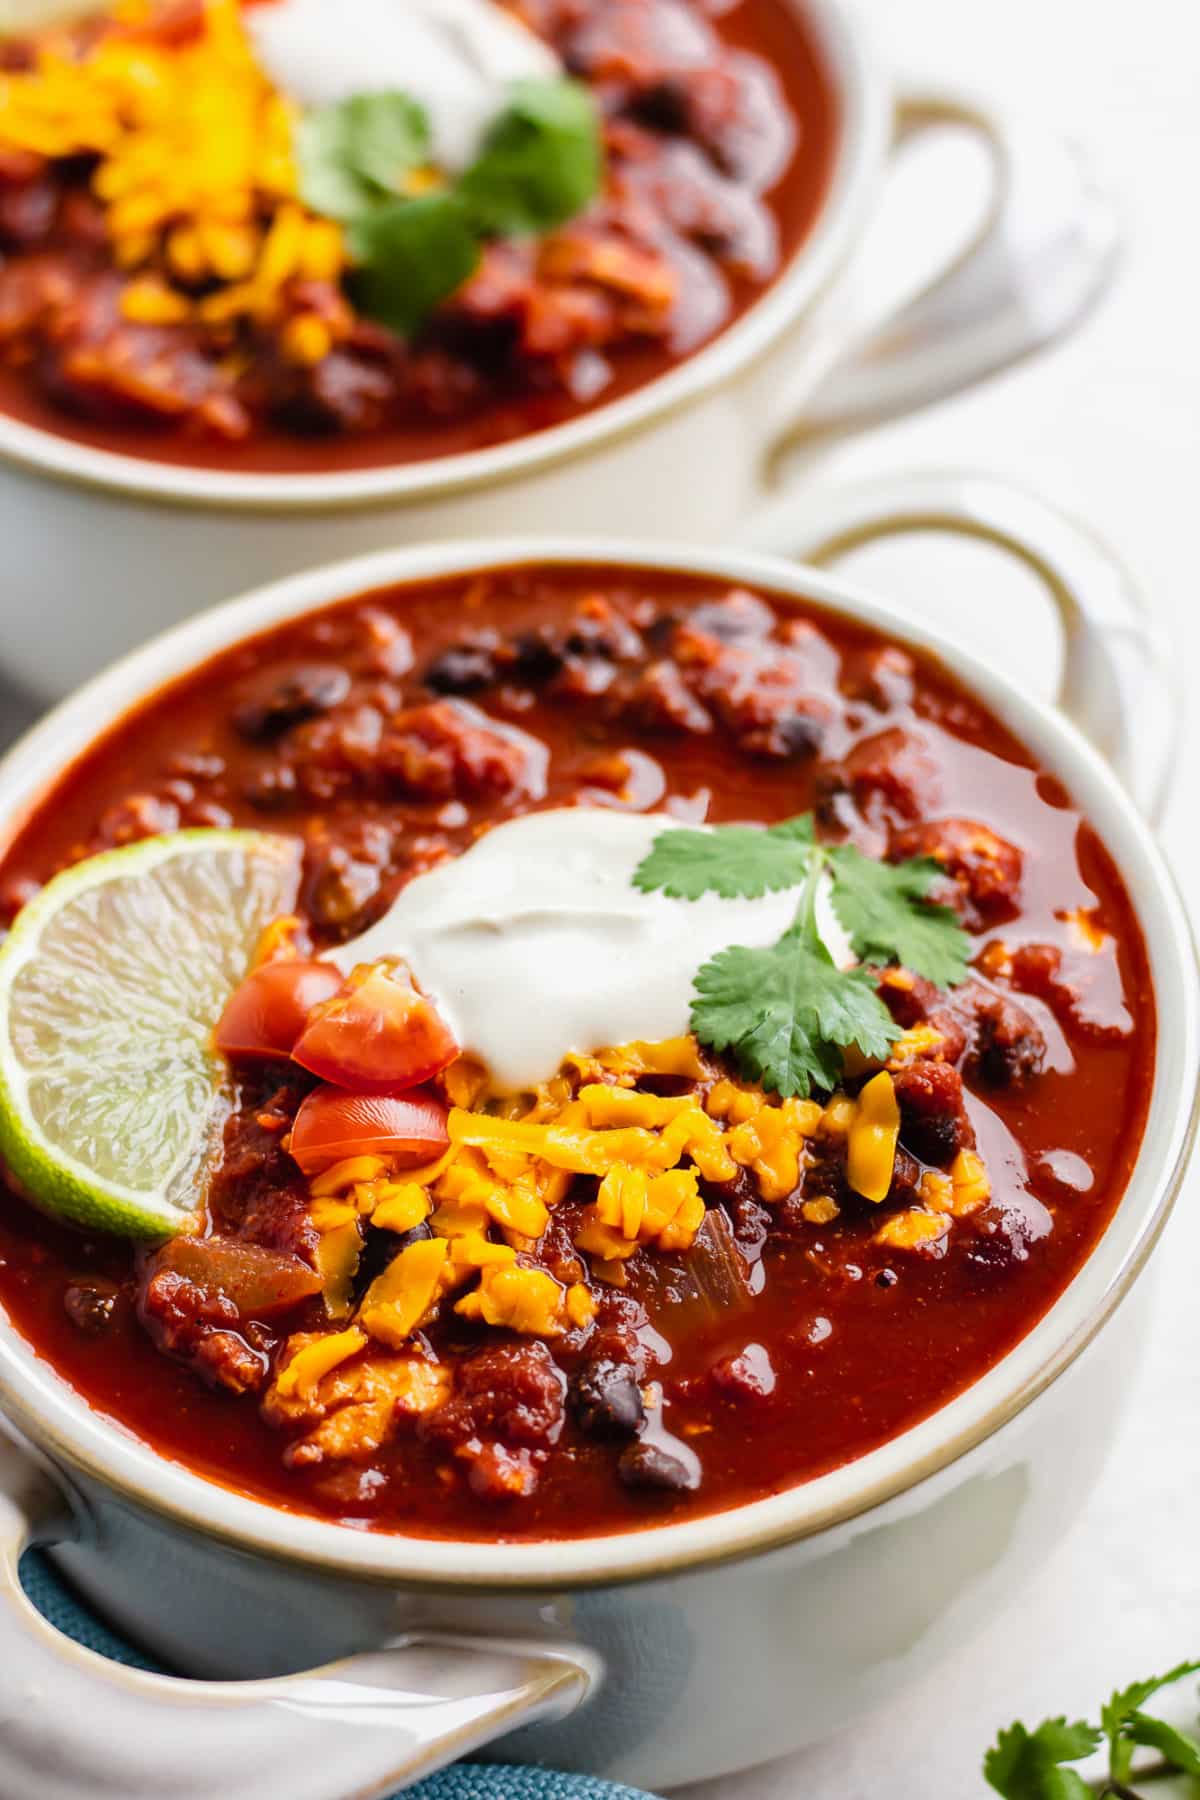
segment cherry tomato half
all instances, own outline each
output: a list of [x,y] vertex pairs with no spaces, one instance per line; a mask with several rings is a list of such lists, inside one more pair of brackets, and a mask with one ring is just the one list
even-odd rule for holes
[[290,1056],[313,1008],[329,999],[342,988],[344,977],[334,964],[312,960],[279,960],[262,964],[251,972],[231,996],[214,1031],[215,1047],[228,1058],[243,1060]]
[[460,1048],[432,1002],[415,988],[404,969],[374,965],[354,971],[341,992],[314,1010],[292,1051],[293,1059],[322,1079],[361,1094],[394,1093],[425,1082],[456,1058]]
[[438,1157],[448,1142],[446,1108],[435,1096],[421,1092],[391,1095],[353,1094],[325,1084],[308,1095],[300,1106],[291,1134],[290,1153],[305,1175],[314,1175],[350,1156],[385,1155],[403,1166],[415,1167]]

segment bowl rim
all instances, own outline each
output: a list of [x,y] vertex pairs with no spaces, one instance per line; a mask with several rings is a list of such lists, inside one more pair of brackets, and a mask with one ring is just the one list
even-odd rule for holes
[[762,553],[593,537],[520,537],[401,548],[328,565],[262,587],[184,622],[123,658],[59,705],[0,761],[0,813],[6,843],[52,783],[114,719],[209,657],[290,618],[375,588],[507,567],[601,565],[687,573],[764,588],[783,598],[855,619],[935,656],[988,705],[1065,785],[1121,866],[1145,937],[1158,1009],[1155,1078],[1143,1142],[1124,1197],[1088,1259],[1045,1315],[983,1376],[933,1414],[855,1461],[793,1488],[697,1519],[584,1538],[533,1542],[454,1540],[356,1530],[243,1495],[178,1464],[87,1404],[0,1312],[0,1407],[25,1434],[68,1468],[115,1490],[134,1505],[235,1547],[289,1563],[415,1587],[488,1591],[617,1585],[763,1552],[841,1526],[912,1488],[989,1439],[1028,1406],[1071,1364],[1105,1323],[1140,1273],[1170,1213],[1196,1129],[1200,1026],[1195,952],[1186,911],[1152,833],[1102,757],[1067,719],[937,631],[841,577]]
[[815,222],[783,268],[742,316],[694,353],[631,392],[563,423],[479,450],[375,468],[302,472],[255,472],[191,467],[98,448],[0,412],[0,459],[28,471],[125,498],[172,506],[267,514],[349,510],[431,500],[503,482],[576,459],[615,439],[633,436],[725,384],[764,356],[805,314],[846,260],[870,210],[892,129],[892,92],[859,15],[841,0],[785,0],[803,15],[826,63],[837,106],[833,163],[828,187]]

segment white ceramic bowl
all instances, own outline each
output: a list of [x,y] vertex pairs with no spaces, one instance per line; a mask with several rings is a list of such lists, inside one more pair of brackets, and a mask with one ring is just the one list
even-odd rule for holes
[[[573,422],[485,451],[405,466],[313,475],[238,475],[155,463],[90,448],[0,415],[0,536],[7,560],[0,612],[0,666],[40,697],[61,696],[110,658],[226,594],[329,559],[393,544],[547,528],[723,541],[761,497],[780,448],[794,438],[902,410],[977,380],[1066,331],[1105,283],[1116,239],[1112,215],[1070,150],[1039,132],[953,100],[893,95],[860,26],[840,0],[780,0],[802,10],[822,48],[841,115],[831,185],[817,224],[780,276],[737,324],[662,378]],[[864,327],[869,300],[850,280],[831,286],[876,212],[892,143],[949,122],[976,132],[991,153],[993,204],[972,240],[940,278],[892,320]]]
[[[1017,1590],[1072,1519],[1104,1459],[1137,1358],[1136,1300],[1113,1319],[1161,1230],[1190,1146],[1198,1051],[1197,992],[1186,917],[1138,805],[1076,726],[946,640],[820,569],[759,555],[574,538],[396,550],[290,579],[196,618],[127,658],[64,704],[0,764],[0,819],[9,831],[94,734],[146,694],[241,637],[370,586],[529,560],[613,560],[709,573],[822,603],[938,653],[1065,783],[1118,859],[1146,935],[1160,1017],[1157,1066],[1145,1140],[1125,1197],[1087,1264],[1025,1340],[963,1394],[879,1450],[796,1489],[705,1519],[572,1542],[490,1545],[368,1534],[277,1510],[209,1483],[94,1414],[9,1325],[0,1319],[0,1402],[16,1446],[0,1460],[0,1792],[73,1800],[83,1792],[171,1800],[368,1800],[483,1742],[504,1738],[502,1754],[592,1770],[658,1788],[754,1763],[825,1735],[946,1651]],[[1153,806],[1168,755],[1169,691],[1125,582],[1093,541],[1039,503],[979,479],[921,478],[776,514],[777,541],[825,555],[880,532],[939,523],[1007,544],[1043,574],[1065,615],[1068,695],[1144,802]],[[24,1601],[15,1571],[24,1544],[51,1541],[65,1570],[100,1609],[179,1670],[249,1682],[168,1680],[118,1668],[63,1641]]]

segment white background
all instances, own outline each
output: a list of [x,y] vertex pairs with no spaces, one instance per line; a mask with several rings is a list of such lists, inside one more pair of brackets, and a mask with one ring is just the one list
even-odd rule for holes
[[[1197,289],[1200,188],[1200,10],[1187,0],[875,0],[867,9],[896,70],[962,88],[1049,118],[1082,141],[1122,207],[1127,243],[1125,263],[1110,298],[1069,344],[972,394],[850,445],[820,467],[820,477],[959,463],[1007,474],[1093,520],[1136,574],[1167,625],[1187,689],[1200,637],[1195,537],[1200,521],[1200,304]],[[687,1790],[687,1800],[972,1800],[989,1792],[979,1774],[980,1754],[1000,1723],[1057,1712],[1092,1713],[1112,1687],[1200,1653],[1200,1168],[1184,1192],[1158,1261],[1158,1303],[1136,1410],[1120,1438],[1103,1486],[1082,1514],[1068,1543],[1003,1618],[986,1625],[972,1648],[863,1725],[800,1757]],[[988,552],[962,550],[918,563],[911,548],[864,553],[855,573],[925,606],[1033,685],[1052,681],[1053,638],[1042,625],[1034,663],[1014,623],[1032,601],[1022,580],[1012,591]],[[1189,899],[1200,873],[1196,795],[1200,738],[1190,718],[1164,837]]]

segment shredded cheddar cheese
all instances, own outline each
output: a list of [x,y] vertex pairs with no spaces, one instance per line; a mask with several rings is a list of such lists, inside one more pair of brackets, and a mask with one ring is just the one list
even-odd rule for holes
[[[845,1185],[873,1205],[883,1203],[892,1189],[900,1123],[895,1084],[887,1067],[868,1076],[856,1093],[837,1092],[826,1102],[785,1098],[711,1072],[684,1039],[569,1059],[560,1073],[530,1096],[489,1098],[478,1066],[463,1059],[444,1078],[449,1097],[448,1148],[442,1156],[418,1169],[394,1172],[378,1155],[347,1158],[310,1182],[310,1218],[321,1236],[318,1260],[331,1319],[348,1319],[365,1221],[398,1235],[426,1232],[400,1248],[363,1297],[351,1328],[393,1351],[409,1343],[446,1303],[465,1321],[550,1338],[591,1325],[599,1286],[626,1284],[626,1267],[637,1254],[684,1255],[691,1249],[707,1215],[703,1183],[722,1184],[749,1177],[769,1207],[803,1194],[806,1173],[833,1155],[843,1157]],[[991,1190],[979,1153],[964,1148],[947,1171],[925,1170],[915,1204],[887,1216],[874,1236],[892,1249],[935,1250],[955,1222],[986,1203]],[[531,1258],[556,1209],[578,1179],[595,1181],[592,1200],[575,1215],[571,1233],[581,1279],[559,1260],[553,1274]],[[839,1219],[843,1201],[820,1191],[799,1198],[799,1217],[815,1228]],[[706,1073],[682,1094],[653,1092],[639,1082],[701,1066]],[[935,1052],[938,1035],[918,1028],[902,1043],[897,1067],[917,1054]]]
[[900,1125],[900,1114],[891,1076],[885,1071],[873,1077],[860,1092],[848,1133],[847,1178],[851,1187],[865,1198],[877,1203],[885,1199],[891,1185]]
[[875,1235],[875,1242],[889,1247],[908,1250],[934,1247],[946,1236],[951,1227],[951,1221],[944,1214],[928,1212],[917,1207],[894,1214],[883,1223]]
[[326,1374],[365,1347],[367,1339],[363,1331],[354,1326],[342,1332],[317,1337],[295,1352],[277,1376],[276,1387],[281,1397],[308,1396]]
[[[296,110],[269,82],[254,58],[236,0],[206,0],[200,32],[176,41],[138,31],[136,19],[119,31],[103,31],[84,54],[68,54],[48,36],[31,67],[0,74],[0,145],[52,158],[94,156],[93,192],[102,204],[116,264],[132,274],[121,301],[124,317],[143,325],[173,325],[195,317],[211,325],[248,317],[271,322],[284,311],[287,286],[295,277],[337,282],[347,261],[341,226],[300,206],[293,149]],[[353,321],[333,307],[326,317],[300,311],[288,320],[281,338],[285,353],[301,364],[320,361]],[[221,283],[198,298],[194,290]]]

